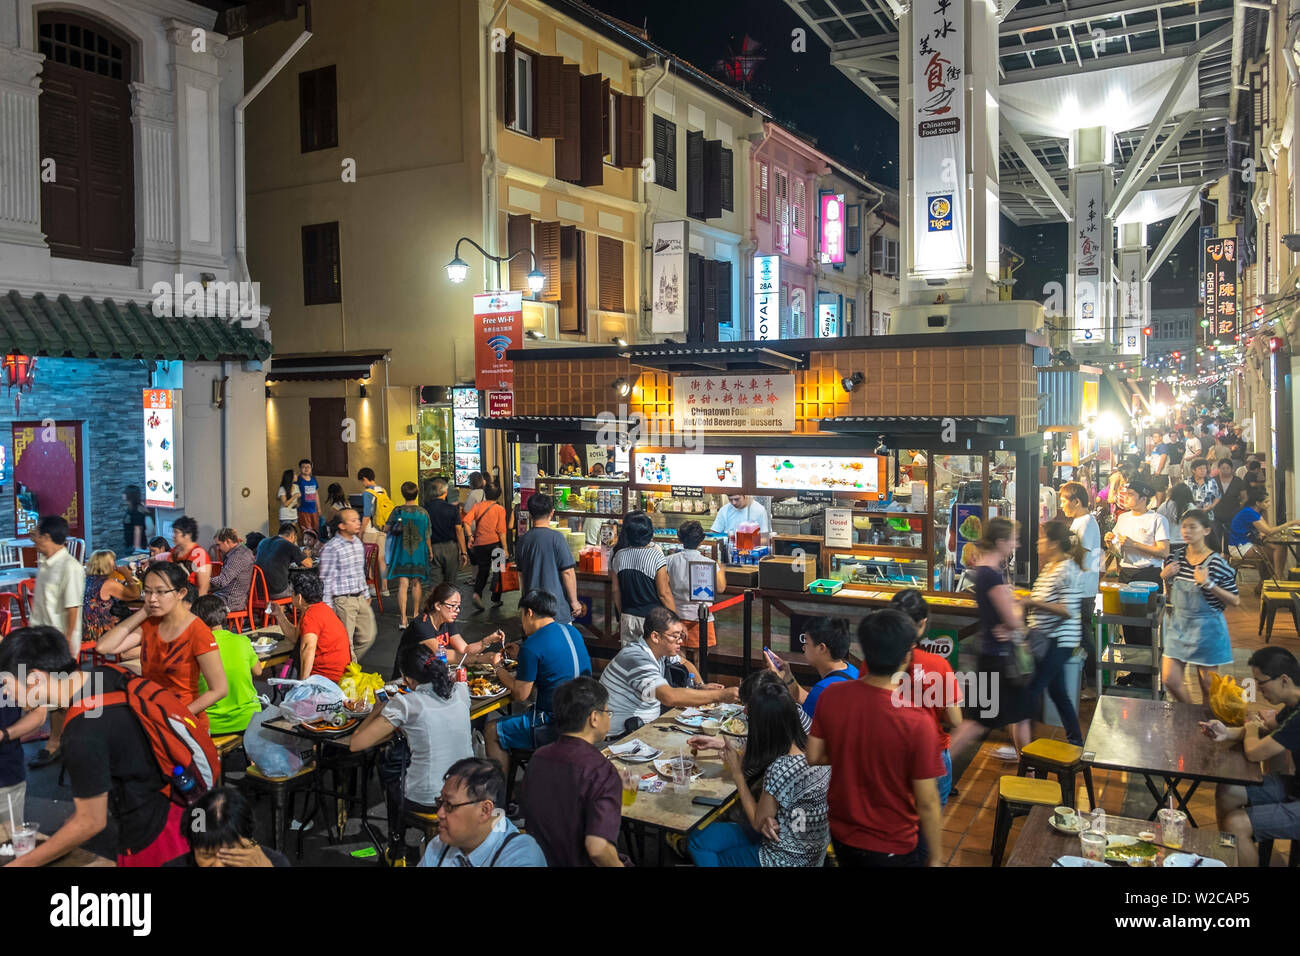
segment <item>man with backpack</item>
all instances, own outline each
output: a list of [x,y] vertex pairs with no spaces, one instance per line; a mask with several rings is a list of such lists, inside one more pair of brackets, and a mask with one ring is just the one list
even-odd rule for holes
[[374,469],[368,467],[360,469],[357,476],[363,487],[361,539],[364,544],[375,544],[377,548],[377,572],[379,595],[388,596],[387,579],[386,540],[385,529],[389,518],[395,506],[385,489],[377,484]]
[[211,741],[178,698],[152,683],[111,665],[78,670],[63,634],[51,627],[27,627],[12,632],[0,644],[0,684],[5,695],[26,709],[64,708],[68,713],[63,735],[64,762],[74,797],[74,813],[49,839],[9,866],[41,866],[63,856],[105,830],[110,810],[117,821],[117,866],[159,866],[189,850],[180,830],[184,799],[171,777],[171,767],[182,766],[189,771],[193,797],[218,783],[219,761]]

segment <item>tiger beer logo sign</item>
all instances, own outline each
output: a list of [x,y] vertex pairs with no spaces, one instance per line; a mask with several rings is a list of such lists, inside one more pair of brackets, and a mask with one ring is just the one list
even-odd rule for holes
[[928,230],[932,232],[951,231],[953,225],[951,193],[932,197],[929,202]]

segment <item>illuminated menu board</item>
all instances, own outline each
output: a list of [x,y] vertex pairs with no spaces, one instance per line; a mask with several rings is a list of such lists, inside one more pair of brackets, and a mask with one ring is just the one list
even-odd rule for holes
[[738,488],[743,487],[742,461],[739,455],[729,455],[653,453],[636,451],[633,456],[634,468],[633,482],[638,485],[659,486],[684,486]]
[[143,393],[143,415],[145,454],[145,506],[150,507],[175,508],[180,498],[179,410],[180,406],[180,394],[178,390],[160,389],[146,389]]
[[885,484],[885,459],[880,457],[812,457],[757,455],[755,459],[756,474],[754,486],[761,489],[797,491],[810,490],[870,494],[882,497]]

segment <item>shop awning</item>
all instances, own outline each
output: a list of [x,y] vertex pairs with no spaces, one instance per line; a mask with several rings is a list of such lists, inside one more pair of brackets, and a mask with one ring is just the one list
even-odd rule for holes
[[387,351],[368,352],[276,353],[271,368],[265,377],[268,384],[293,381],[349,381],[370,379],[374,365],[391,353]]
[[1027,448],[1041,442],[1041,435],[1016,436],[1015,419],[1009,416],[910,416],[906,417],[842,416],[819,420],[819,428],[824,432],[855,436],[872,446],[882,437],[887,446],[894,449],[901,448],[946,449],[955,453],[965,450],[982,450]]
[[757,370],[778,371],[792,371],[807,365],[807,356],[784,353],[771,348],[747,346],[684,346],[670,345],[633,346],[622,352],[632,364],[667,372],[685,373],[696,372],[721,372],[726,373]]
[[237,321],[215,317],[179,318],[155,316],[149,305],[87,297],[75,300],[65,294],[52,298],[40,293],[29,297],[12,290],[0,299],[0,351],[52,357],[137,359],[175,361],[263,360],[271,356],[271,344]]
[[628,423],[612,419],[560,416],[510,416],[506,417],[481,417],[475,420],[478,427],[486,429],[506,430],[517,436],[520,441],[546,441],[588,439],[594,440],[598,434],[604,443],[613,434],[625,440],[628,430]]

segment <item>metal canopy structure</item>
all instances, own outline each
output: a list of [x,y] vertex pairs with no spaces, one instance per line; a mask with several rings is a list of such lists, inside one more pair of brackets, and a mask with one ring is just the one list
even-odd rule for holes
[[635,365],[670,372],[684,373],[688,372],[779,371],[792,371],[806,365],[806,356],[793,355],[767,348],[736,345],[683,347],[679,346],[649,345],[631,347],[622,353]]
[[[999,0],[999,72],[1001,84],[1009,85],[1151,63],[1183,63],[1200,102],[1194,116],[1168,114],[1162,109],[1148,124],[1113,132],[1115,168],[1144,166],[1155,157],[1145,184],[1149,186],[1204,185],[1222,177],[1227,165],[1226,121],[1235,107],[1234,75],[1241,72],[1243,36],[1256,35],[1269,12],[1226,0]],[[899,72],[899,19],[909,8],[908,0],[785,0],[831,50],[830,61],[889,114],[898,118]],[[1065,137],[1031,135],[1004,125],[999,163],[1000,211],[1020,225],[1065,219],[1049,182],[1065,194],[1069,185],[1068,143]]]

